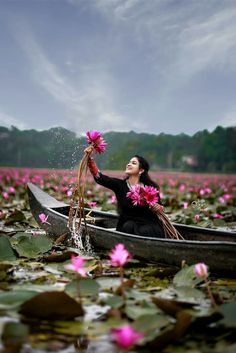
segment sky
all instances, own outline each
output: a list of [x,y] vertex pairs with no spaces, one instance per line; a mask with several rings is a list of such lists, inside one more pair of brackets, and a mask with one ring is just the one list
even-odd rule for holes
[[58,126],[74,131],[78,136],[89,130],[108,131],[131,131],[157,134],[161,133],[174,134],[185,133],[191,135],[202,129],[214,130],[218,126],[236,126],[236,0],[27,0],[0,0],[0,126],[14,126],[20,129],[32,129],[43,130]]

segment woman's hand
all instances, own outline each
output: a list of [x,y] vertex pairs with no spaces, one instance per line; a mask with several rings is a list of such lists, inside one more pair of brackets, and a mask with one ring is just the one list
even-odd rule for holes
[[155,213],[164,213],[164,206],[161,205],[157,203],[149,208]]
[[84,153],[86,153],[90,155],[91,155],[94,149],[95,148],[91,145],[89,146],[84,149]]

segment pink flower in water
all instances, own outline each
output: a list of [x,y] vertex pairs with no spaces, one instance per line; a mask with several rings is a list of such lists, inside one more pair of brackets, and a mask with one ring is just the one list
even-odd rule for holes
[[101,153],[104,152],[107,146],[107,144],[103,138],[102,137],[100,132],[96,131],[90,131],[86,133],[87,139],[87,143],[93,145],[95,150],[97,153]]
[[39,218],[41,222],[41,223],[46,224],[44,223],[49,224],[51,223],[47,222],[49,216],[47,214],[47,217],[44,213],[40,213],[42,214],[39,214]]
[[97,202],[95,201],[88,201],[87,203],[89,207],[95,207],[97,204]]
[[201,196],[205,194],[205,190],[204,189],[200,189],[199,193]]
[[223,197],[225,200],[232,198],[232,195],[228,194],[224,194]]
[[198,214],[197,213],[194,217],[195,220],[198,221],[200,220],[200,215]]
[[194,273],[195,273],[197,277],[201,278],[205,278],[208,277],[209,273],[208,274],[208,269],[207,265],[206,265],[203,263],[199,263],[194,266]]
[[111,265],[115,267],[119,267],[123,266],[130,260],[131,256],[131,255],[121,242],[115,246],[115,247],[111,252],[109,255],[110,257]]
[[4,199],[9,199],[9,194],[6,192],[2,192],[2,195]]
[[221,219],[224,217],[220,214],[218,213],[214,213],[216,214],[213,214],[213,217],[216,219]]
[[117,328],[112,329],[111,332],[113,340],[122,348],[127,349],[134,345],[143,339],[144,335],[144,333],[137,331],[130,325],[128,324],[126,324]]
[[225,203],[225,199],[223,197],[219,197],[218,200],[220,203],[224,204]]
[[87,272],[84,267],[85,262],[86,260],[81,256],[74,256],[72,255],[71,259],[71,263],[64,266],[66,269],[74,271],[78,273],[83,277],[86,277]]
[[69,190],[67,190],[66,194],[68,197],[72,196],[73,192],[70,188]]

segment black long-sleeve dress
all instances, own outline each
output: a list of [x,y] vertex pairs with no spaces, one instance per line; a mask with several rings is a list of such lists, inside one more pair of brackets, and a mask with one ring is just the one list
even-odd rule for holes
[[97,183],[103,186],[112,190],[115,194],[117,199],[119,218],[117,226],[117,230],[122,232],[139,235],[153,237],[165,237],[163,227],[160,221],[157,216],[150,210],[148,206],[134,206],[131,199],[129,199],[126,195],[129,190],[126,180],[124,180],[107,176],[99,172],[99,174],[94,178]]

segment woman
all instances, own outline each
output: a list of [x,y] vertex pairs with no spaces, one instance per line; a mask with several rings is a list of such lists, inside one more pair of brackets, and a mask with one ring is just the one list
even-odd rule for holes
[[[155,237],[165,237],[165,236],[162,224],[155,213],[158,210],[163,212],[163,207],[160,203],[160,196],[158,200],[158,203],[150,208],[147,205],[143,206],[134,206],[131,199],[126,196],[131,187],[138,184],[152,186],[158,188],[157,184],[152,181],[148,173],[149,169],[149,164],[143,157],[136,155],[127,163],[125,172],[127,176],[124,180],[121,179],[110,177],[101,173],[98,168],[94,160],[90,157],[88,162],[88,166],[92,175],[97,183],[111,190],[115,193],[117,199],[119,218],[117,226],[117,230],[122,232],[144,236]],[[89,146],[85,151],[85,152],[89,153],[91,150]]]

